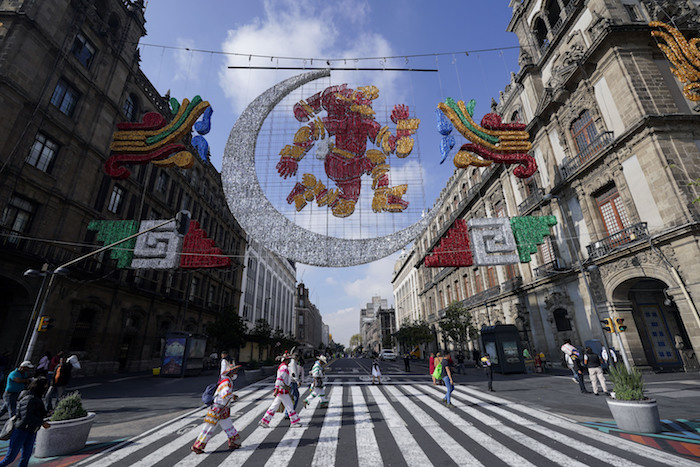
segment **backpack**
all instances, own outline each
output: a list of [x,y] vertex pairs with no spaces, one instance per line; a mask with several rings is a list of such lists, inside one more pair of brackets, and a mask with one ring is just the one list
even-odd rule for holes
[[213,400],[217,389],[223,378],[220,378],[217,382],[207,385],[201,396],[202,401],[206,406],[210,406],[213,404]]
[[443,366],[442,368],[442,363],[438,363],[435,367],[434,371],[432,375],[435,379],[441,379],[442,377],[442,372]]

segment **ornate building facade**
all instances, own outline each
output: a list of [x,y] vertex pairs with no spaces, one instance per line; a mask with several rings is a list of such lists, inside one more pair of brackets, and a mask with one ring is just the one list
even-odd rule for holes
[[45,270],[44,277],[60,265],[100,248],[95,232],[87,228],[92,220],[127,220],[170,219],[181,209],[189,210],[207,234],[233,263],[225,269],[132,270],[118,268],[108,254],[99,254],[71,266],[69,277],[56,275],[52,289],[47,292],[44,314],[54,319],[54,328],[40,334],[34,358],[48,349],[55,353],[60,349],[80,355],[86,374],[144,370],[159,365],[163,338],[168,331],[202,332],[225,310],[238,313],[246,236],[227,208],[218,171],[206,160],[197,157],[191,169],[160,168],[151,164],[135,166],[129,179],[115,180],[104,174],[103,165],[109,156],[111,138],[118,122],[139,122],[146,112],[157,112],[172,119],[167,96],[161,96],[140,69],[137,43],[146,34],[143,1],[135,0],[0,1],[0,101],[2,105],[0,156],[0,276],[0,351],[9,350],[18,359],[33,308],[38,305],[43,279],[22,275],[27,269]]
[[[683,84],[670,72],[670,65],[651,33],[651,19],[672,23],[688,38],[697,37],[700,12],[697,1],[575,0],[512,0],[513,15],[507,29],[517,35],[521,46],[520,67],[493,107],[505,122],[525,122],[539,170],[525,181],[513,176],[510,167],[494,164],[488,168],[457,170],[441,194],[445,209],[395,266],[395,303],[406,302],[413,292],[402,290],[415,269],[419,278],[417,291],[422,319],[435,324],[449,303],[460,300],[475,317],[477,326],[515,323],[525,346],[558,360],[563,339],[570,338],[578,345],[597,340],[619,349],[619,341],[601,327],[602,318],[623,319],[627,330],[619,334],[625,354],[632,365],[660,370],[675,370],[698,367],[694,351],[700,350],[700,247],[700,204],[694,202],[700,194],[690,182],[700,178],[700,107],[683,94]],[[525,215],[555,215],[558,223],[529,263],[492,267],[426,268],[423,262],[457,219],[480,217],[509,217]]]
[[324,340],[324,324],[319,309],[311,301],[309,295],[309,290],[302,282],[297,285],[295,300],[295,332],[294,336],[296,341],[300,343],[302,351],[305,357],[314,357],[322,348],[325,349]]

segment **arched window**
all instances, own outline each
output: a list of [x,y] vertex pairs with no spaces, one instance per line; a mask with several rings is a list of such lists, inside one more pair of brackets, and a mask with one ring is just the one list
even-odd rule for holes
[[546,12],[547,18],[551,27],[555,30],[558,29],[554,26],[556,26],[560,19],[561,10],[559,5],[558,0],[549,0],[547,3],[545,8]]
[[572,331],[571,323],[566,310],[561,308],[560,308],[553,311],[553,316],[556,326],[558,332],[568,331]]
[[541,48],[549,43],[547,36],[547,28],[545,23],[542,18],[537,18],[534,22],[533,32],[536,40],[537,46]]
[[511,123],[519,123],[521,122],[521,118],[519,112],[517,110],[512,113],[510,120]]
[[92,333],[92,327],[96,313],[94,309],[84,308],[79,313],[69,347],[71,351],[82,351],[86,350],[88,339]]

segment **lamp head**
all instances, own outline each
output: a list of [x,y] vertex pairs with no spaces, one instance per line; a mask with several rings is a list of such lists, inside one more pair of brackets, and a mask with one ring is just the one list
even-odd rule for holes
[[42,274],[42,272],[38,270],[34,269],[27,269],[23,274],[23,276],[28,277],[40,277]]

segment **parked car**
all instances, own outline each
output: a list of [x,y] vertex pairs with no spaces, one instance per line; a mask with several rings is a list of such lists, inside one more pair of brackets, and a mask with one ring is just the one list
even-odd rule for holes
[[392,350],[382,350],[379,355],[380,360],[387,360],[396,361],[397,357],[397,354]]

